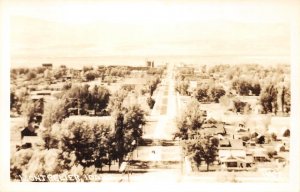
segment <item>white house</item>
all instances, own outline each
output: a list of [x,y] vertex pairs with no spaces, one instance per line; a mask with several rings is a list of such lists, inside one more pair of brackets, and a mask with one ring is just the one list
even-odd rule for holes
[[243,144],[242,140],[236,139],[229,139],[231,140],[225,139],[227,140],[221,140],[219,146],[219,161],[221,165],[222,168],[226,170],[245,170],[253,167],[254,162],[252,157],[251,154],[246,154],[246,150]]

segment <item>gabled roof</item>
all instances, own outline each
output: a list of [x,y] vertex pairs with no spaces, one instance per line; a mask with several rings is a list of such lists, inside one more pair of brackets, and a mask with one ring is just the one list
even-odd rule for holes
[[[242,150],[244,149],[243,142],[242,140],[238,139],[229,139],[231,140],[227,140],[229,143],[230,144],[229,147],[219,147],[219,149],[228,150]],[[225,143],[226,145],[226,140],[223,140],[222,142],[224,145]]]
[[237,139],[234,139],[230,140],[231,147],[235,149],[244,149],[243,142],[242,140]]
[[220,134],[224,134],[225,132],[224,125],[220,123],[218,124],[203,124],[202,127],[201,131],[207,134],[211,134],[213,135]]
[[253,157],[252,159],[250,158],[246,158],[248,157],[244,158],[233,156],[231,154],[231,156],[220,159],[221,162],[238,162],[236,161],[240,162],[251,163],[253,162]]

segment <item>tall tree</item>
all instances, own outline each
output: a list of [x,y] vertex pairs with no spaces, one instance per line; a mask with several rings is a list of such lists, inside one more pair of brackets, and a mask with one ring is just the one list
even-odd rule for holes
[[211,96],[211,100],[217,103],[219,103],[219,101],[220,97],[224,96],[226,94],[225,90],[221,87],[214,87],[212,88],[211,88],[210,92]]
[[177,122],[177,126],[179,130],[179,131],[178,135],[183,139],[189,139],[196,132],[200,129],[204,121],[204,113],[201,109],[200,111],[200,104],[195,98],[188,103],[186,108]]
[[207,86],[203,86],[203,85],[199,87],[195,90],[194,94],[196,98],[199,102],[206,102],[210,100],[209,94],[209,90]]
[[217,153],[217,148],[216,143],[212,142],[212,140],[208,138],[205,140],[204,138],[202,141],[202,149],[201,154],[203,158],[207,165],[207,171],[209,171],[209,165],[215,161]]
[[65,99],[58,99],[58,100],[52,103],[46,103],[45,108],[42,124],[46,127],[50,127],[54,124],[57,123],[61,123],[63,119],[67,117],[68,115],[68,106]]
[[262,106],[263,112],[263,113],[267,113],[274,112],[276,114],[278,106],[277,105],[277,90],[275,86],[271,84],[270,84],[263,90],[261,95],[260,98],[260,102]]
[[184,149],[187,155],[192,158],[194,162],[195,162],[198,169],[198,171],[202,161],[204,161],[207,165],[207,171],[209,171],[209,165],[215,161],[217,154],[216,155],[217,151],[218,143],[215,139],[216,138],[209,139],[211,138],[206,138],[200,137],[199,139],[187,141],[185,144]]
[[178,80],[176,84],[176,88],[175,86],[176,91],[177,91],[182,95],[188,95],[189,93],[188,94],[189,85],[188,81],[180,81]]

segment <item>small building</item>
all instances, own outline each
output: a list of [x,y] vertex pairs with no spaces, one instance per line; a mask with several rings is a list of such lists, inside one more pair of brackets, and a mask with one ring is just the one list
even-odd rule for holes
[[202,127],[202,132],[208,135],[216,135],[220,134],[221,135],[225,135],[226,133],[224,126],[224,124],[222,123],[217,123],[215,124],[203,124]]
[[154,67],[154,61],[148,61],[150,60],[146,61],[146,66],[152,68]]
[[244,158],[236,157],[232,156],[228,156],[230,157],[227,157],[222,160],[221,167],[226,170],[244,170],[253,169],[254,165],[253,159],[252,158],[247,156]]
[[41,67],[43,67],[49,70],[52,70],[53,66],[51,63],[45,63],[41,65],[43,66]]
[[264,152],[260,150],[255,150],[253,153],[253,157],[255,161],[260,162],[265,162],[270,161],[268,155]]
[[254,162],[254,160],[251,154],[247,154],[244,146],[242,140],[232,139],[228,140],[228,139],[224,140],[221,140],[219,144],[219,164],[220,162],[222,168],[226,170],[244,170],[253,168]]

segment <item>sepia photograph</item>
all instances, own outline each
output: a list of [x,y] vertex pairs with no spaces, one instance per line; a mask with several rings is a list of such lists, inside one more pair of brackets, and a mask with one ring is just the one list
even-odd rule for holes
[[1,156],[3,175],[2,183],[4,191],[75,191],[157,191],[299,191],[299,127],[298,123],[299,111],[299,78],[297,74],[299,69],[299,15],[298,1],[238,0],[221,1],[213,0],[186,1],[176,0],[148,1],[46,0],[4,1],[2,37],[1,97],[3,116],[1,120]]

